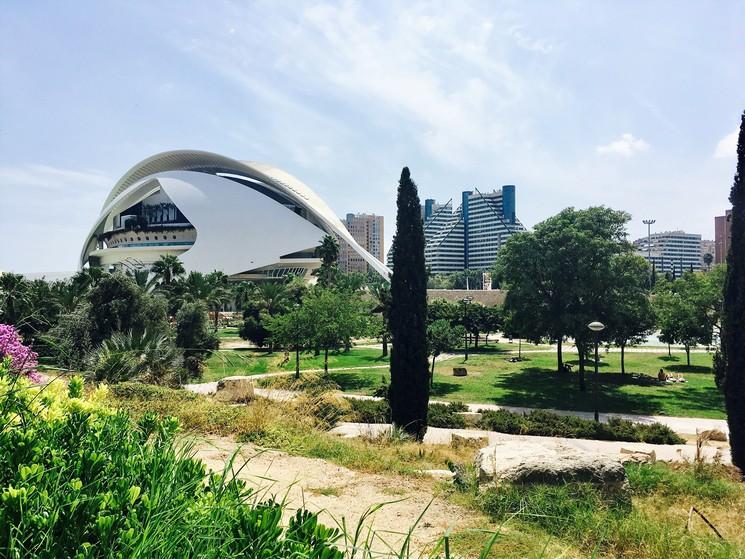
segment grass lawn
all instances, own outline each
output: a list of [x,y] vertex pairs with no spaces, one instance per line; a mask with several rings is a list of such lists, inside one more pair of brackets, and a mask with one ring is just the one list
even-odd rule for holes
[[221,339],[228,339],[235,338],[235,339],[239,338],[239,327],[226,327],[218,329],[218,337]]
[[[289,362],[282,364],[285,358],[284,352],[272,352],[250,349],[237,349],[214,352],[205,365],[203,381],[208,382],[220,379],[226,376],[241,375],[251,375],[269,372],[286,371],[295,371],[295,355],[291,352]],[[329,368],[352,367],[384,365],[388,364],[388,357],[381,357],[382,352],[378,349],[362,348],[353,348],[347,352],[330,352],[329,357]],[[323,354],[316,356],[311,352],[301,354],[300,359],[301,370],[316,369],[323,369]]]
[[[583,393],[578,390],[577,374],[560,375],[555,372],[556,364],[555,352],[525,354],[523,362],[509,363],[504,354],[495,353],[471,355],[466,365],[468,377],[452,377],[452,367],[465,365],[461,357],[440,362],[436,367],[432,398],[443,400],[584,411],[593,411],[592,374],[587,374],[588,391]],[[608,412],[715,418],[725,418],[723,398],[715,385],[711,369],[711,354],[691,353],[691,367],[686,367],[685,354],[649,353],[626,353],[626,371],[656,376],[659,368],[684,375],[688,383],[660,386],[647,386],[625,382],[620,376],[620,353],[601,354],[599,404],[601,411]],[[332,379],[349,392],[366,393],[380,384],[383,371],[332,372]],[[565,354],[566,360],[577,368],[576,355]]]

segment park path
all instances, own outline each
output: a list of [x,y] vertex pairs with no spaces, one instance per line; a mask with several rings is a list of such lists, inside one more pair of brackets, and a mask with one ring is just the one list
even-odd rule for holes
[[428,550],[448,529],[456,531],[489,523],[479,515],[435,496],[435,480],[428,478],[409,478],[392,474],[376,474],[354,471],[320,459],[295,456],[279,451],[259,449],[248,444],[238,444],[230,438],[209,437],[196,441],[196,455],[211,471],[222,472],[234,454],[233,473],[257,491],[260,498],[272,496],[287,503],[287,517],[300,507],[320,513],[321,521],[330,527],[335,527],[344,520],[352,532],[368,510],[385,503],[379,511],[366,520],[361,539],[367,537],[367,527],[376,532],[372,549],[387,557],[391,547],[399,549],[405,538],[405,532],[419,522],[412,535],[412,547],[416,552]]
[[[695,436],[699,431],[716,429],[728,434],[729,430],[726,420],[718,419],[620,413],[600,413],[599,420],[605,424],[612,418],[619,418],[642,424],[660,423],[667,426],[680,435],[689,436]],[[518,413],[528,413],[538,410],[549,411],[559,415],[580,417],[584,419],[594,419],[593,412],[554,409],[507,406],[484,403],[467,403],[469,411],[476,412],[480,410],[505,410]],[[286,390],[256,388],[255,393],[259,396],[275,400],[287,401],[297,397],[300,393]],[[201,394],[214,394],[217,390],[217,381],[206,383],[188,384],[183,386],[184,389]],[[249,376],[230,377],[250,380],[291,375],[295,372],[280,372],[278,373],[266,373]],[[339,393],[345,398],[365,400],[382,400],[380,397],[346,393]],[[356,367],[336,370],[348,370],[363,369],[368,367]],[[430,403],[449,403],[431,399]]]
[[[616,441],[609,441],[523,435],[515,435],[475,429],[453,429],[428,427],[423,443],[450,445],[454,434],[466,438],[478,439],[483,438],[488,439],[488,445],[519,445],[526,442],[552,445],[557,444],[574,449],[580,452],[593,452],[615,457],[625,453],[621,451],[640,453],[654,453],[657,460],[668,462],[693,462],[696,454],[696,446],[692,444],[682,445],[669,445]],[[329,432],[346,438],[362,437],[374,438],[382,435],[390,430],[391,424],[341,423]],[[719,461],[726,464],[731,464],[730,447],[720,443],[712,443],[702,447],[701,451],[706,461]]]

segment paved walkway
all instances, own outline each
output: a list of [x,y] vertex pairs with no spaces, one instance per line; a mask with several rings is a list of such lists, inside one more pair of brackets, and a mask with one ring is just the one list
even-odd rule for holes
[[[718,419],[616,413],[601,413],[599,417],[601,422],[607,423],[609,419],[614,417],[645,424],[660,423],[667,426],[680,435],[696,435],[698,431],[716,429],[728,434],[729,430],[726,420]],[[505,410],[518,413],[529,413],[540,408],[520,407],[481,403],[468,403],[469,411],[476,412],[480,410]],[[260,396],[277,400],[287,400],[295,398],[299,393],[287,390],[266,389],[256,388],[255,393]],[[214,394],[217,389],[217,382],[184,385],[184,389],[201,394]],[[566,416],[575,416],[587,419],[594,419],[593,412],[550,409],[543,410]],[[243,378],[251,380],[294,374],[294,372],[281,372],[229,378]],[[344,398],[367,400],[381,400],[382,398],[364,395],[341,393]],[[449,403],[443,401],[431,400],[431,403]],[[361,367],[335,370],[353,370]]]
[[[595,452],[616,457],[622,454],[622,450],[647,453],[654,452],[657,460],[672,462],[693,462],[696,451],[695,445],[659,445],[644,443],[575,439],[556,437],[544,437],[521,435],[515,435],[472,429],[448,429],[429,427],[423,442],[430,444],[450,444],[453,433],[468,438],[488,438],[489,445],[501,443],[517,444],[525,442],[546,442],[550,444],[560,443],[582,452]],[[329,432],[344,437],[376,437],[385,433],[392,427],[388,424],[342,423]],[[723,463],[731,463],[729,448],[719,448],[715,446],[706,446],[701,449],[706,461],[719,460]]]

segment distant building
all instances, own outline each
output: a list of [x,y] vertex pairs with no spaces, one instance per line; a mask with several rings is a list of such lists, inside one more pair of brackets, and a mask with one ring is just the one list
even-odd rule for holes
[[638,253],[650,262],[659,273],[674,273],[677,277],[688,271],[701,271],[703,266],[702,257],[702,240],[700,234],[691,234],[680,231],[666,231],[668,232],[652,233],[651,238],[651,248],[647,236],[634,241]]
[[715,216],[715,233],[714,264],[720,264],[725,263],[731,242],[732,233],[731,232],[731,210],[726,210],[725,216]]
[[[499,190],[483,193],[477,189],[461,192],[461,204],[453,212],[452,201],[442,204],[428,198],[421,208],[425,239],[425,256],[426,264],[431,273],[437,274],[458,272],[466,269],[487,270],[495,263],[497,253],[510,236],[525,229],[516,217],[515,208],[515,185],[505,185]],[[392,253],[388,253],[388,266],[392,266]]]
[[712,240],[701,240],[702,252],[702,265],[703,269],[707,269],[706,260],[706,254],[710,254],[712,258],[711,265],[714,265],[715,249],[716,242]]
[[[356,214],[348,213],[343,222],[354,240],[369,253],[382,262],[384,253],[383,245],[384,241],[384,217],[371,214]],[[364,258],[346,242],[340,238],[339,266],[342,271],[349,272],[359,272],[366,273],[372,269]]]

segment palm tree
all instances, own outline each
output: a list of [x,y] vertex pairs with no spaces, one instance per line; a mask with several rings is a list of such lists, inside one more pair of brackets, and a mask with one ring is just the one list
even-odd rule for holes
[[224,305],[232,301],[234,297],[232,290],[228,287],[219,284],[212,287],[206,298],[206,301],[210,311],[214,312],[214,330],[217,331],[218,327],[219,313],[222,309]]
[[183,279],[178,282],[183,289],[185,298],[192,301],[205,300],[210,292],[210,286],[203,273],[192,271]]
[[707,270],[709,270],[713,261],[713,257],[712,254],[707,252],[703,256],[703,261],[707,268]]
[[135,282],[139,287],[145,291],[151,291],[153,288],[157,280],[157,276],[149,277],[151,276],[151,272],[145,269],[138,269],[131,272],[128,270],[127,275],[133,278]]
[[256,286],[252,282],[246,281],[241,281],[235,285],[234,291],[237,310],[242,310],[253,297],[256,291]]
[[150,271],[162,280],[163,285],[169,286],[175,278],[185,273],[185,269],[176,255],[170,254],[163,254],[158,261],[154,262]]
[[279,282],[269,282],[258,285],[256,292],[256,296],[261,306],[269,314],[273,316],[282,311],[286,306],[288,302],[288,290],[286,284]]
[[5,273],[0,276],[0,317],[2,321],[14,325],[18,325],[22,318],[24,310],[30,304],[29,295],[29,283],[21,274]]

